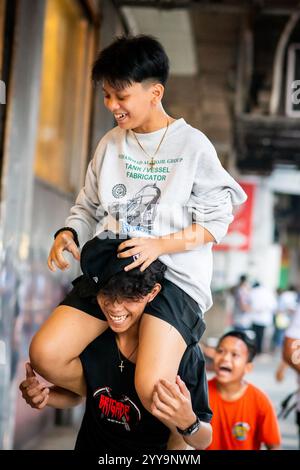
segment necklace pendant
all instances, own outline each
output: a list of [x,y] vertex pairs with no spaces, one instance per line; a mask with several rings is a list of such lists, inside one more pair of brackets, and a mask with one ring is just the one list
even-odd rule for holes
[[148,163],[150,167],[150,171],[152,171],[155,165],[155,160],[154,162],[153,156],[151,160],[149,163]]
[[121,362],[119,366],[118,366],[120,369],[122,373],[125,366],[123,366],[123,362],[125,361],[121,360]]

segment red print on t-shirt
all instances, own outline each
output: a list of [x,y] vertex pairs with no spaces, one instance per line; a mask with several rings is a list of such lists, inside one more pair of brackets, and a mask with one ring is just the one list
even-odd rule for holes
[[125,395],[121,395],[120,397],[113,398],[112,389],[108,387],[104,387],[96,390],[93,395],[97,399],[98,407],[101,412],[101,419],[105,418],[109,421],[115,423],[124,425],[125,429],[129,431],[138,424],[141,418],[141,414],[139,409],[135,403],[131,399]]

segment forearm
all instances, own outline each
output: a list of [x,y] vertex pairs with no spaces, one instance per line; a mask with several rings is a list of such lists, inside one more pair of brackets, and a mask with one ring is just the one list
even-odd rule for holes
[[66,220],[64,225],[69,226],[76,230],[81,247],[87,241],[94,236],[97,224],[104,216],[105,212],[100,202],[97,190],[98,183],[96,173],[96,169],[95,167],[96,163],[95,158],[89,163],[86,174],[84,187],[80,191],[76,199],[75,204],[71,209],[69,217]]
[[79,405],[82,401],[83,397],[74,393],[70,391],[54,385],[50,387],[48,403],[46,405],[57,409],[61,409],[70,408]]
[[198,449],[205,449],[210,445],[212,437],[212,429],[210,424],[200,420],[194,412],[191,397],[191,393],[178,374],[175,384],[164,379],[160,379],[155,386],[153,396],[153,400],[151,408],[151,413],[172,431],[179,434],[188,446]]
[[192,249],[198,246],[208,243],[216,241],[210,232],[200,225],[195,223],[178,232],[173,233],[160,237],[162,244],[162,248],[164,253],[176,253],[181,252]]
[[183,436],[184,440],[186,444],[198,450],[202,450],[207,448],[210,444],[212,439],[212,429],[210,424],[205,422],[201,421],[201,425],[198,431],[194,434],[190,436]]
[[171,432],[170,436],[168,441],[167,450],[189,450],[188,446],[182,436],[176,432],[176,430],[173,432]]
[[[205,449],[210,445],[212,437],[212,428],[210,424],[204,421],[200,421],[200,426],[198,430],[194,434],[188,435],[182,435],[183,438],[186,444],[197,450],[201,450]],[[184,419],[181,419],[181,423],[178,429],[184,430],[191,427],[196,421],[197,415],[190,408],[191,413],[185,413]]]

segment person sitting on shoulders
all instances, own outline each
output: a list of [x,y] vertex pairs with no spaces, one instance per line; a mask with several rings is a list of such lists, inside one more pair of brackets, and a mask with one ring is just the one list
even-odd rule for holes
[[[39,409],[49,406],[57,408],[67,408],[78,404],[86,395],[86,408],[74,450],[115,451],[153,451],[169,449],[184,450],[189,446],[204,449],[211,441],[211,427],[209,423],[212,415],[208,402],[205,362],[199,346],[195,343],[187,348],[182,358],[175,383],[162,378],[155,385],[151,405],[151,412],[147,411],[139,398],[135,385],[135,365],[139,348],[139,326],[148,304],[152,302],[161,290],[165,267],[159,260],[154,261],[143,273],[137,268],[125,273],[124,265],[133,259],[126,260],[116,257],[117,250],[123,239],[103,238],[96,237],[84,245],[81,256],[81,267],[84,274],[74,288],[77,289],[76,296],[84,303],[87,298],[90,305],[99,304],[108,324],[109,328],[88,345],[74,364],[77,394],[57,386],[48,387],[36,377],[30,365],[27,363],[27,377],[20,385],[23,397],[30,406]],[[71,290],[70,297],[75,294]]]

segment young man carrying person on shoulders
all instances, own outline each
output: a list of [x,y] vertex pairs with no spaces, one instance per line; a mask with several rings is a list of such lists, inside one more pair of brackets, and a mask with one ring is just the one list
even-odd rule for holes
[[203,449],[211,442],[211,411],[208,404],[207,387],[204,358],[198,345],[194,344],[187,348],[180,364],[175,384],[163,379],[156,383],[153,395],[150,414],[143,406],[136,391],[134,379],[135,373],[135,364],[139,347],[139,326],[143,315],[147,315],[147,305],[152,302],[161,290],[165,267],[160,261],[156,260],[143,272],[136,268],[126,273],[123,267],[134,260],[117,258],[116,253],[122,240],[110,237],[105,238],[96,237],[84,245],[81,256],[81,266],[83,273],[70,294],[84,303],[88,300],[91,305],[99,304],[108,324],[109,328],[88,345],[76,362],[77,394],[56,386],[50,388],[38,381],[29,364],[27,366],[27,376],[20,386],[23,397],[32,407],[41,409],[48,405],[57,408],[64,408],[76,405],[81,402],[81,397],[86,396],[86,409],[76,443],[75,450],[114,451],[127,451],[138,452],[162,450],[184,450],[187,445]]

